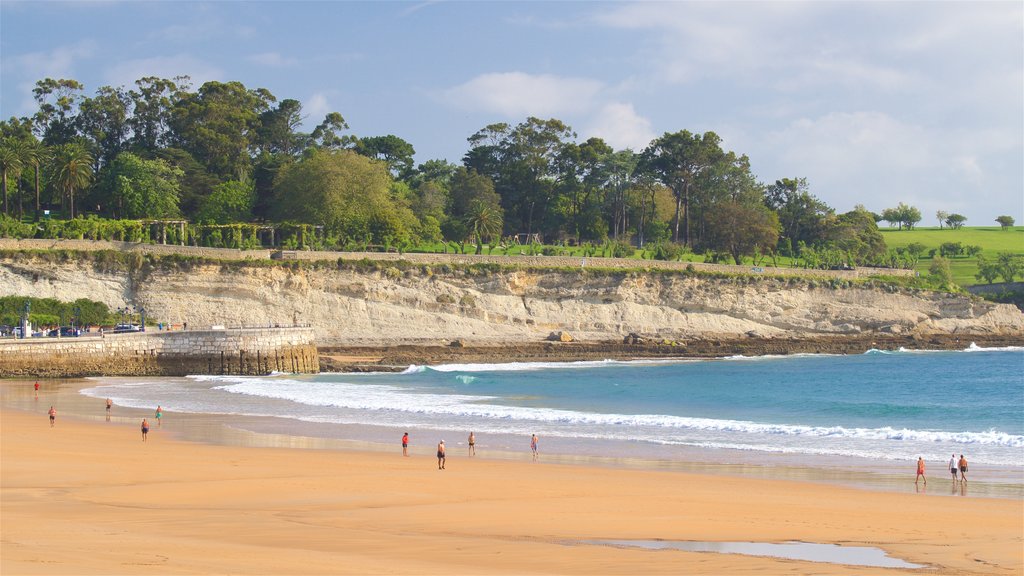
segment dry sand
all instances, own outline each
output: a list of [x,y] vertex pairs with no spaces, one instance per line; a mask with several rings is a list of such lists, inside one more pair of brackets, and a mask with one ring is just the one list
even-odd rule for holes
[[[819,484],[707,475],[468,458],[453,448],[444,472],[430,456],[284,448],[250,448],[190,443],[174,439],[169,426],[153,430],[144,444],[136,423],[75,420],[61,415],[50,429],[42,404],[35,414],[5,408],[0,414],[0,574],[39,574],[745,574],[867,574],[912,572],[934,574],[1024,574],[1024,502],[1010,499],[958,498],[875,492]],[[931,567],[923,570],[886,569],[725,554],[621,548],[579,542],[612,539],[782,542],[794,541],[880,547],[897,558]],[[949,492],[949,479],[935,474],[928,485],[935,492]]]

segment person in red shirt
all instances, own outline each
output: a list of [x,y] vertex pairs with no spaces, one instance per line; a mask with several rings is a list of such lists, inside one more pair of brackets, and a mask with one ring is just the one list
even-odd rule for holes
[[403,456],[408,456],[408,452],[409,436],[408,432],[405,432],[402,438],[402,442]]
[[927,485],[927,480],[925,476],[925,463],[922,457],[919,457],[917,464],[917,475],[915,479],[915,484],[917,484],[920,479],[924,479],[924,484]]

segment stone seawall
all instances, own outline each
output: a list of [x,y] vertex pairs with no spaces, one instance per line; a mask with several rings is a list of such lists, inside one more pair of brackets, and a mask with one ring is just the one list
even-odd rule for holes
[[305,327],[284,328],[246,328],[217,330],[161,331],[86,336],[74,338],[43,338],[16,340],[0,340],[0,377],[69,377],[98,375],[119,376],[155,375],[182,376],[192,374],[265,374],[270,372],[319,373],[319,362],[313,328]]

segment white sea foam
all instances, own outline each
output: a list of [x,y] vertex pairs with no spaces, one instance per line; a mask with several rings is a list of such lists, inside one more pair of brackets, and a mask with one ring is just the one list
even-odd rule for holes
[[999,351],[1024,351],[1024,347],[1017,346],[995,347],[979,347],[973,341],[963,352],[976,352]]
[[652,414],[612,414],[548,408],[502,405],[487,402],[496,399],[491,396],[456,394],[440,394],[388,385],[353,384],[334,382],[307,382],[240,377],[235,382],[214,387],[229,393],[285,400],[312,406],[326,406],[356,410],[401,412],[420,415],[461,417],[474,419],[516,421],[577,426],[595,426],[616,429],[642,428],[735,433],[744,435],[876,440],[898,442],[908,441],[987,445],[1015,448],[1024,447],[1024,437],[995,430],[957,432],[886,427],[868,428],[787,424]]

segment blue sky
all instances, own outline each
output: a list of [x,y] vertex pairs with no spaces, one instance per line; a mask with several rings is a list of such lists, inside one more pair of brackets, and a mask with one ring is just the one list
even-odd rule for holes
[[842,213],[859,203],[876,212],[903,201],[921,208],[925,225],[935,225],[936,210],[965,214],[969,225],[995,225],[994,217],[1007,213],[1024,224],[1024,2],[669,2],[647,3],[585,2],[50,2],[0,2],[1,117],[34,113],[31,88],[42,77],[73,78],[85,84],[88,95],[103,85],[130,87],[140,77],[191,75],[195,87],[208,80],[236,81],[302,102],[310,129],[329,111],[341,112],[357,137],[395,134],[415,145],[417,162],[437,157],[460,163],[471,135],[492,122],[520,123],[530,116],[563,119],[583,139],[599,135],[616,148],[643,149],[655,136],[684,129],[719,133],[726,148],[749,156],[756,176],[765,183],[784,177],[807,177],[812,192]]

